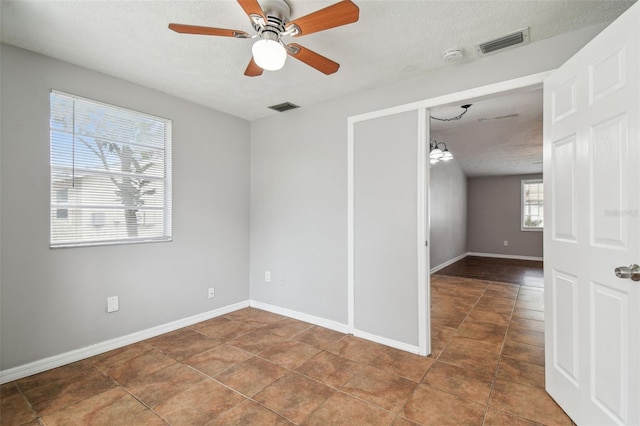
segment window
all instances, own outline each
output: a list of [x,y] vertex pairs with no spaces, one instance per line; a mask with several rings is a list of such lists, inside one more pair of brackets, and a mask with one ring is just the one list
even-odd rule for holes
[[77,97],[52,90],[50,97],[50,247],[61,247],[171,240],[171,121],[161,118]]
[[522,190],[522,217],[521,230],[543,230],[544,208],[544,201],[543,184],[541,179],[537,179],[535,180],[522,180],[521,184]]

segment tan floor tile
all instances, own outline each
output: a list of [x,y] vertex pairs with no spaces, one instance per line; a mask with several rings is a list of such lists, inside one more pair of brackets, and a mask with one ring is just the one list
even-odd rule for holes
[[482,296],[476,305],[476,308],[493,311],[505,315],[511,315],[514,308],[515,300],[508,298],[500,297]]
[[497,380],[494,385],[490,401],[490,407],[502,411],[533,421],[544,424],[552,425],[571,425],[572,421],[555,402],[543,389]]
[[545,368],[540,365],[514,359],[503,357],[500,362],[496,378],[501,380],[513,382],[530,386],[544,388],[545,380]]
[[32,409],[18,389],[14,382],[0,386],[0,424],[7,425],[20,425],[36,419],[36,414]]
[[[39,387],[44,385],[51,386],[57,383],[65,382],[74,377],[93,373],[95,368],[93,363],[94,359],[92,359],[79,361],[18,380],[16,383],[23,392],[28,391],[34,388]],[[153,349],[151,347],[144,345],[149,350]],[[125,350],[124,348],[120,350]]]
[[117,386],[112,379],[106,376],[94,368],[93,370],[84,374],[77,375],[68,380],[62,381],[54,381],[22,391],[25,397],[35,411],[40,415],[51,413],[70,405],[104,392]]
[[438,311],[436,306],[431,312],[431,318],[432,326],[437,327],[447,327],[457,329],[468,315],[468,311]]
[[519,292],[518,297],[518,301],[531,301],[535,302],[544,303],[544,289],[532,289],[523,287],[521,291]]
[[375,404],[391,412],[396,413],[400,410],[416,386],[416,383],[404,378],[394,375],[373,367],[367,366],[348,381],[340,387],[342,391]]
[[148,406],[152,407],[174,395],[187,389],[193,385],[206,379],[206,376],[189,367],[179,363],[176,363],[148,375],[144,375],[138,376],[126,385],[127,390],[134,395]]
[[212,421],[208,426],[238,426],[261,425],[292,425],[291,422],[268,409],[250,400],[246,400],[238,405],[223,413]]
[[294,336],[293,339],[310,345],[318,348],[323,349],[345,337],[345,334],[332,330],[316,326],[314,326]]
[[286,340],[275,345],[259,353],[259,356],[278,364],[288,369],[295,369],[320,352],[321,350],[307,344],[293,340]]
[[455,333],[456,328],[449,327],[438,325],[434,325],[432,320],[431,335],[431,358],[437,358],[452,338]]
[[249,307],[225,315],[225,317],[250,325],[253,327],[261,327],[268,324],[288,318],[281,315],[258,309]]
[[343,384],[361,370],[363,366],[354,361],[344,358],[329,352],[323,351],[312,358],[295,370],[307,376],[320,381],[332,387],[337,387]]
[[491,409],[488,408],[483,425],[484,426],[534,426],[539,425],[539,423],[534,422],[509,414]]
[[156,426],[165,426],[168,424],[164,420],[155,413],[149,409],[143,411],[135,416],[133,418],[129,424],[133,425]]
[[484,406],[487,404],[491,390],[493,376],[480,370],[470,369],[466,369],[441,362],[437,362],[427,373],[422,382],[434,388],[451,394],[463,399],[475,402]]
[[232,367],[254,356],[248,352],[227,344],[223,344],[213,349],[191,357],[184,362],[207,375],[212,377],[219,373]]
[[372,361],[370,365],[393,374],[399,375],[415,382],[419,382],[433,363],[433,359],[411,353],[397,349],[388,347],[384,347],[381,354]]
[[285,338],[259,329],[257,329],[227,342],[229,344],[251,353],[257,354],[285,340]]
[[258,357],[253,357],[215,376],[215,379],[221,382],[246,396],[252,396],[259,392],[264,388],[277,380],[285,374],[286,370],[276,364]]
[[125,384],[139,376],[149,375],[178,361],[166,355],[154,348],[150,351],[144,353],[136,357],[113,364],[98,366],[97,368],[120,384]]
[[332,389],[320,383],[295,373],[289,373],[277,381],[264,389],[253,398],[258,402],[263,405],[295,423],[300,423],[306,418],[334,393]]
[[519,308],[515,308],[513,312],[513,317],[535,320],[540,321],[544,321],[544,312],[535,310],[525,309]]
[[516,303],[516,307],[519,309],[524,309],[538,311],[544,311],[544,300],[540,300],[528,301],[519,299]]
[[472,340],[474,345],[479,349],[489,351],[489,352],[500,353],[507,329],[507,325],[502,325],[478,322],[466,319],[457,331],[455,335],[456,337],[468,339]]
[[469,425],[481,425],[485,410],[484,406],[468,401],[462,400],[448,393],[433,388],[424,384],[420,384],[406,404],[403,411],[403,415],[408,419],[416,422],[422,425],[458,425],[462,424]]
[[454,337],[446,348],[440,355],[438,360],[450,364],[469,369],[478,369],[493,374],[497,367],[499,356],[498,354],[477,349],[474,343],[459,337]]
[[312,324],[297,320],[288,318],[282,320],[273,322],[259,329],[281,337],[289,338],[311,328]]
[[523,318],[517,317],[513,317],[510,323],[510,328],[514,328],[535,331],[540,333],[544,333],[545,331],[544,321],[540,321]]
[[420,426],[419,424],[409,420],[402,416],[398,415],[395,419],[392,424],[394,426]]
[[543,347],[545,343],[544,338],[544,333],[516,328],[510,328],[507,336],[507,340]]
[[327,351],[363,364],[367,364],[377,357],[381,352],[381,345],[351,335],[347,335],[342,339],[326,348]]
[[501,356],[528,362],[540,365],[544,365],[545,361],[545,353],[544,348],[538,346],[530,345],[509,340],[510,341],[506,341]]
[[303,422],[303,425],[319,425],[317,426],[344,424],[345,425],[353,425],[357,424],[366,425],[390,425],[395,415],[376,406],[340,392],[337,392],[328,399]]
[[487,288],[484,293],[485,296],[500,297],[512,299],[516,298],[520,290],[520,286],[516,285],[503,284],[495,283],[491,283]]
[[42,417],[43,422],[47,425],[86,425],[93,424],[97,425],[126,424],[135,424],[134,419],[148,410],[145,406],[121,388],[117,387],[89,398],[60,410]]
[[474,308],[470,313],[466,320],[477,322],[481,322],[502,325],[508,325],[512,315],[507,314],[503,314],[492,311],[482,309],[478,308]]
[[196,332],[190,329],[181,329],[176,332],[154,338],[146,342],[151,345],[177,360],[182,361],[189,357],[208,350],[220,345],[222,342],[219,340]]
[[144,342],[139,342],[95,356],[89,359],[98,367],[99,367],[120,363],[131,359],[136,358],[145,353],[153,350],[153,347]]
[[215,338],[223,342],[226,342],[232,340],[249,332],[255,330],[255,328],[243,322],[235,321],[223,317],[219,317],[190,326],[190,328],[204,335]]
[[173,425],[192,424],[206,424],[214,419],[218,416],[245,400],[245,398],[222,385],[210,379],[198,383],[159,404],[153,410]]

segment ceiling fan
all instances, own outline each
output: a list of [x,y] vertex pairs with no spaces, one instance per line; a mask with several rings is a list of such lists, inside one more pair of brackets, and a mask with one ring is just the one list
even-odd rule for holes
[[341,65],[296,43],[286,44],[281,40],[283,36],[297,37],[356,22],[359,18],[359,8],[350,0],[345,0],[289,22],[290,9],[285,0],[262,0],[262,7],[257,0],[237,0],[240,5],[249,17],[256,34],[252,35],[244,31],[171,23],[168,28],[178,33],[245,38],[258,38],[252,48],[252,58],[243,75],[253,77],[261,75],[264,70],[277,70],[283,67],[288,55],[293,57],[327,75],[336,72]]

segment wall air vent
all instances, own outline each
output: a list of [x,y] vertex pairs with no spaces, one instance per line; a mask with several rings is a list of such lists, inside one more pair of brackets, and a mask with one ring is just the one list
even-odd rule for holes
[[477,52],[483,55],[515,46],[528,44],[529,40],[529,27],[516,31],[496,39],[475,45]]
[[290,102],[287,102],[283,103],[267,107],[269,108],[279,112],[284,112],[293,109],[299,108],[299,106],[291,103]]

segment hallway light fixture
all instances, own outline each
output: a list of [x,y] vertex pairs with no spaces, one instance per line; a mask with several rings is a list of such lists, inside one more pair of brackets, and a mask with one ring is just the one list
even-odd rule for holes
[[444,142],[437,142],[435,139],[430,142],[430,152],[429,156],[431,164],[435,164],[441,161],[448,161],[454,158]]

